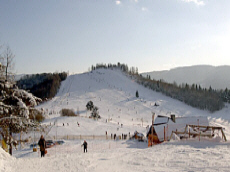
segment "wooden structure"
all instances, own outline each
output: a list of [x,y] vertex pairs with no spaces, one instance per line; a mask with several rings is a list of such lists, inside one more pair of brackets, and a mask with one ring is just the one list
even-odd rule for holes
[[171,115],[171,117],[163,116],[159,116],[159,115],[152,121],[154,121],[149,129],[148,133],[147,131],[147,136],[149,144],[147,145],[151,146],[165,141],[169,141],[172,137],[174,133],[175,134],[181,139],[188,138],[200,137],[207,137],[211,138],[215,137],[215,131],[221,131],[222,135],[222,139],[225,141],[227,140],[222,127],[210,126],[207,117],[205,116],[175,117],[175,115]]
[[185,137],[185,139],[189,138],[193,137],[191,138],[199,137],[200,140],[200,137],[206,137],[213,138],[215,136],[214,133],[217,129],[217,131],[221,131],[222,137],[223,140],[226,141],[227,141],[227,140],[222,127],[210,126],[191,125],[186,125],[184,132],[174,131],[173,130],[170,137],[170,141],[173,135],[174,134],[175,134],[181,138],[179,139],[184,139]]

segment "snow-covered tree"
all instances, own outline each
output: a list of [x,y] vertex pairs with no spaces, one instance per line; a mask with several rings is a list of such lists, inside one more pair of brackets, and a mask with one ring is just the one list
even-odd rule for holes
[[39,112],[34,108],[38,103],[42,101],[42,100],[25,91],[25,90],[18,89],[16,85],[11,81],[6,79],[8,74],[4,73],[0,73],[0,132],[3,138],[7,145],[9,145],[9,152],[12,156],[12,144],[16,144],[16,142],[12,137],[12,133],[16,133],[23,132],[27,131],[30,127],[33,127],[39,125],[35,121],[30,119],[30,115],[31,117]]
[[9,153],[12,154],[12,144],[16,142],[12,139],[12,133],[26,132],[29,127],[33,127],[38,125],[39,124],[29,118],[29,116],[32,116],[36,114],[38,110],[34,108],[32,108],[38,104],[42,100],[38,98],[29,93],[24,90],[22,90],[18,89],[15,85],[11,83],[6,81],[7,82],[0,81],[0,91],[1,89],[0,98],[0,125],[1,131],[0,129],[1,134],[5,141],[8,146],[9,144]]

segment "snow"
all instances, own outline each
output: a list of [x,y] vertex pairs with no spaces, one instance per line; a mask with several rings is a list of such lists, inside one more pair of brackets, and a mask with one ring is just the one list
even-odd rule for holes
[[[178,117],[189,117],[194,116],[207,118],[210,125],[225,127],[226,139],[230,139],[229,113],[230,109],[229,105],[220,111],[213,113],[196,109],[186,105],[178,101],[165,96],[160,93],[154,92],[138,84],[132,78],[125,76],[120,70],[109,70],[101,69],[92,72],[74,75],[69,76],[62,84],[58,94],[51,100],[36,107],[39,109],[43,108],[47,119],[42,123],[47,125],[46,132],[42,133],[39,132],[23,134],[23,138],[29,137],[37,143],[41,134],[44,134],[46,140],[52,139],[56,141],[56,136],[66,142],[62,145],[58,145],[47,149],[48,153],[44,158],[40,158],[40,152],[33,152],[30,146],[32,142],[19,146],[18,150],[13,150],[13,157],[11,157],[0,148],[0,171],[17,172],[45,171],[49,172],[66,171],[80,172],[121,171],[229,171],[230,151],[230,142],[224,142],[218,137],[211,140],[201,138],[200,142],[197,138],[182,141],[178,140],[174,140],[157,145],[148,148],[148,143],[129,140],[110,139],[110,134],[123,135],[121,134],[133,135],[135,131],[146,135],[147,129],[152,122],[152,111],[157,115],[169,116],[174,113]],[[89,118],[90,112],[86,110],[86,103],[91,100],[99,108],[99,112],[101,119],[96,120]],[[63,108],[73,109],[75,113],[79,112],[79,117],[61,117],[59,111]],[[88,141],[88,152],[84,154],[81,146],[84,140]],[[76,137],[81,135],[80,139],[69,140],[66,138]],[[135,98],[135,94],[138,89],[139,94],[139,98]],[[95,139],[89,138],[85,140],[86,136],[95,136]],[[105,135],[106,131],[108,135],[107,140]],[[154,106],[155,102],[160,106]]]
[[22,116],[27,119],[29,118],[29,111],[27,107],[24,102],[20,99],[19,100],[17,103],[17,104],[21,110],[22,109],[23,109],[22,114],[23,112]]
[[39,100],[37,101],[41,102],[41,99],[34,96],[30,93],[27,92],[27,91],[20,89],[15,89],[14,94],[18,97],[20,98],[29,100],[30,104],[30,106],[35,107],[33,106],[37,106],[37,104],[36,100]]
[[0,149],[0,165],[1,169],[0,167],[0,172],[11,172],[13,168],[11,165],[12,162],[15,161],[15,158],[11,156],[7,153],[1,148]]
[[45,172],[54,171],[77,171],[81,172],[86,171],[88,172],[93,171],[144,171],[218,171],[228,171],[229,167],[230,153],[229,144],[225,143],[218,143],[193,140],[195,141],[178,141],[165,143],[148,148],[146,147],[146,143],[141,142],[129,141],[88,141],[88,153],[83,153],[81,146],[82,142],[76,141],[71,141],[63,145],[61,145],[48,149],[48,153],[45,158],[40,158],[39,153],[35,152],[34,153],[30,150],[25,151],[16,159],[7,159],[15,166],[11,166],[11,170],[19,172],[32,171],[47,171]]

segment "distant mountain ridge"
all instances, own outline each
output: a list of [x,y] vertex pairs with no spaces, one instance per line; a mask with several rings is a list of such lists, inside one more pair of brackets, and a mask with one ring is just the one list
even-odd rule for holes
[[145,76],[150,75],[151,79],[159,80],[162,79],[167,82],[171,83],[176,82],[179,86],[179,84],[186,83],[190,85],[195,84],[199,85],[203,88],[209,88],[210,86],[215,89],[221,89],[230,88],[230,76],[229,78],[230,70],[230,66],[217,66],[217,67],[209,65],[195,65],[197,66],[180,67],[162,71],[157,71],[142,73],[142,76]]

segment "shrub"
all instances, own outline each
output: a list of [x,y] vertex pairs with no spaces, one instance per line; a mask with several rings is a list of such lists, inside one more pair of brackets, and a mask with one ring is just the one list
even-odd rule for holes
[[74,112],[73,110],[69,109],[62,109],[60,112],[61,116],[77,116]]
[[[29,118],[33,120],[35,119],[35,121],[40,122],[44,121],[45,117],[41,114],[43,113],[37,110],[35,110],[37,111],[33,110],[33,113],[30,113]],[[31,110],[30,112],[32,112]],[[35,115],[32,115],[33,114]]]

